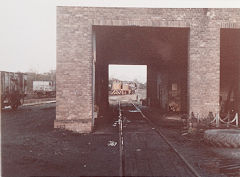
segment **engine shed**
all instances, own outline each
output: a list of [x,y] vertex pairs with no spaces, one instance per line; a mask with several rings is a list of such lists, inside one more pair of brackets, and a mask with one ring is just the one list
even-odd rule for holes
[[[100,109],[105,110],[108,106],[108,65],[113,64],[138,65],[147,65],[147,94],[148,106],[157,107],[163,110],[167,110],[170,103],[179,105],[174,109],[188,114],[195,113],[203,117],[210,112],[215,113],[220,112],[222,99],[227,100],[231,86],[234,85],[235,91],[235,102],[239,100],[240,79],[239,75],[240,67],[240,15],[238,9],[173,9],[129,8],[73,7],[57,7],[57,92],[56,96],[57,102],[55,127],[66,129],[81,133],[90,133],[94,125],[94,104],[98,105]],[[239,105],[235,109],[239,111]]]

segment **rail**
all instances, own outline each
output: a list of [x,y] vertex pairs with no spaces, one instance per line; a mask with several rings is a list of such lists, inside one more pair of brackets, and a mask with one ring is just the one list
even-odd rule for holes
[[123,122],[121,108],[121,103],[119,100],[119,114],[118,119],[119,117],[118,121],[119,125],[119,144],[120,160],[120,164],[119,175],[120,177],[124,176],[124,170],[125,172],[124,168],[125,164],[124,159],[124,151],[123,147],[124,149],[123,133]]

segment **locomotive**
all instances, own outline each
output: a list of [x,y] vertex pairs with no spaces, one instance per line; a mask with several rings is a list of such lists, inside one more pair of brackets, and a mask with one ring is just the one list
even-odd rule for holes
[[117,80],[113,81],[113,82],[111,86],[111,92],[110,90],[111,95],[123,95],[134,94],[137,88],[137,84],[133,82],[129,81],[122,81]]

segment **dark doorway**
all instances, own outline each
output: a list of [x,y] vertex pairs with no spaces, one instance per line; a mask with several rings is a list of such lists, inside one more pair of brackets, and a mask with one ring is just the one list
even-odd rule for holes
[[240,98],[239,100],[240,92],[240,29],[221,29],[220,34],[220,89],[220,109],[222,113],[235,112],[239,112]]
[[108,76],[109,74],[108,65],[147,65],[147,94],[145,102],[146,105],[158,108],[164,112],[172,111],[183,112],[187,112],[188,110],[187,75],[188,77],[188,52],[189,32],[189,28],[172,28],[146,27],[124,26],[94,26],[93,29],[96,39],[95,92],[95,104],[99,109],[99,114],[104,114],[109,107],[109,87]]

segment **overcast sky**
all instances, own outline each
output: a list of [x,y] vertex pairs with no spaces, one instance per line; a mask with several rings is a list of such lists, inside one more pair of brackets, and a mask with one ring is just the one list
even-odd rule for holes
[[142,83],[146,83],[147,71],[147,66],[145,65],[109,65],[109,78],[115,78],[124,81],[133,81],[135,79]]
[[193,0],[148,0],[73,0],[2,0],[0,3],[0,70],[10,71],[14,72],[19,71],[23,72],[30,71],[46,72],[56,68],[56,6],[87,6],[110,7],[150,7],[154,8],[159,7],[202,7],[240,7],[238,0]]

